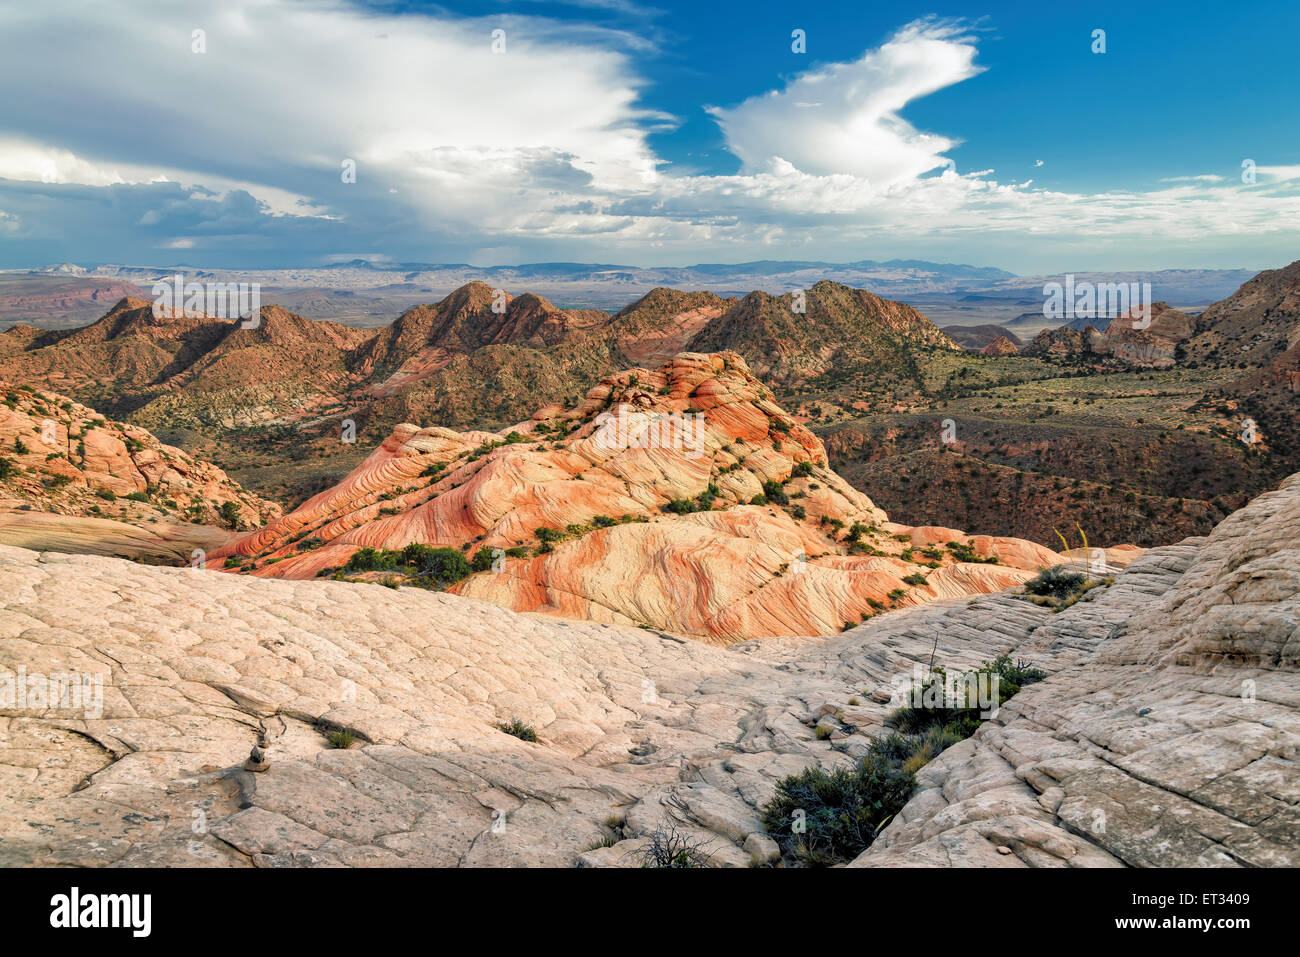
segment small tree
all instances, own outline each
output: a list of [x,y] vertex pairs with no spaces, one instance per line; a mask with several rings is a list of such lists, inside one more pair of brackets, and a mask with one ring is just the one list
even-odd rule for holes
[[238,529],[242,515],[241,507],[238,502],[229,499],[220,506],[219,513],[223,521],[233,529]]

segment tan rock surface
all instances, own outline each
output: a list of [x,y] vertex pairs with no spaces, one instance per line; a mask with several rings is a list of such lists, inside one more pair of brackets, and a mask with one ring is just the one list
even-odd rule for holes
[[[706,843],[714,864],[745,866],[768,853],[758,813],[779,778],[815,763],[828,767],[853,760],[883,726],[893,683],[929,661],[965,669],[1005,651],[1044,667],[1052,676],[1009,701],[993,721],[920,771],[920,790],[858,866],[983,864],[1009,866],[1300,864],[1297,806],[1300,686],[1295,657],[1300,476],[1224,521],[1209,539],[1149,550],[1107,586],[1057,615],[1007,593],[942,601],[889,613],[838,636],[762,639],[720,648],[648,630],[524,616],[462,596],[330,582],[274,581],[0,547],[0,673],[101,675],[104,710],[9,703],[0,708],[0,860],[7,864],[222,866],[522,865],[637,865],[647,837],[666,822]],[[273,736],[265,773],[241,769],[260,726]],[[515,717],[535,727],[540,742],[530,745],[496,729]],[[324,731],[354,732],[358,746],[330,749]],[[814,724],[838,724],[837,736],[819,741]]]

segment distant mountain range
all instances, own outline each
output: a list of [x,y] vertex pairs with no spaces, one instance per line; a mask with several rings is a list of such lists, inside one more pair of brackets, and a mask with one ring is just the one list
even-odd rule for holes
[[94,324],[49,332],[21,323],[0,334],[0,376],[14,382],[51,385],[114,415],[132,414],[153,427],[232,428],[320,416],[350,405],[385,423],[417,420],[460,426],[515,422],[533,412],[539,399],[576,401],[596,379],[620,369],[689,352],[736,351],[771,382],[785,387],[815,380],[888,382],[900,376],[915,378],[917,350],[959,350],[957,345],[912,307],[829,281],[816,282],[797,302],[790,292],[778,298],[758,290],[738,299],[658,287],[615,315],[597,310],[563,310],[533,292],[499,300],[493,286],[475,280],[436,302],[413,306],[383,328],[371,330],[306,319],[276,305],[262,305],[257,329],[205,315],[155,317],[149,300],[125,297]]
[[[531,291],[565,309],[619,310],[660,286],[738,298],[757,290],[777,296],[827,280],[909,303],[940,325],[999,324],[1029,336],[1052,323],[1041,317],[1044,284],[1062,276],[1022,277],[998,268],[914,260],[839,262],[768,260],[735,264],[701,264],[678,267],[642,267],[616,264],[544,263],[482,267],[465,264],[387,263],[358,259],[327,266],[269,270],[206,269],[182,263],[168,266],[84,265],[64,263],[24,272],[0,273],[0,323],[23,321],[47,328],[87,323],[103,313],[73,299],[71,290],[111,301],[124,295],[147,296],[154,281],[180,273],[195,281],[256,282],[262,286],[263,297],[303,316],[369,327],[386,324],[393,314],[442,297],[477,280],[515,295]],[[1258,270],[1178,270],[1137,273],[1076,273],[1081,280],[1151,282],[1154,297],[1182,309],[1201,307],[1229,295]],[[117,296],[98,290],[112,284]],[[137,291],[121,288],[132,283]]]

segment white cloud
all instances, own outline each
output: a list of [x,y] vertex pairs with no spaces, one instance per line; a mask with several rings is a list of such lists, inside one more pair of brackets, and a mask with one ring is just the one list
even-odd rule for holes
[[[639,186],[653,176],[654,162],[637,122],[649,118],[635,107],[637,87],[615,34],[584,28],[585,43],[571,42],[544,21],[521,17],[455,21],[418,16],[380,16],[330,0],[250,0],[237,8],[216,0],[113,0],[87,5],[71,0],[45,0],[40,7],[0,7],[0,31],[7,39],[0,84],[29,95],[6,98],[0,116],[11,142],[0,146],[0,175],[8,178],[97,185],[149,181],[162,170],[169,179],[218,189],[243,188],[287,214],[310,192],[315,203],[345,208],[378,188],[423,187],[428,210],[466,212],[474,197],[497,199],[501,190],[517,191],[535,172],[547,189],[566,171],[606,190]],[[339,181],[340,163],[350,157],[358,163],[356,190]],[[506,53],[493,54],[490,31],[505,24]],[[191,29],[206,33],[206,53],[191,52]],[[426,190],[439,187],[467,194],[429,197]],[[60,56],[49,56],[54,39]]]
[[921,20],[906,27],[881,46],[851,63],[833,64],[802,74],[781,90],[750,98],[734,108],[710,108],[726,136],[729,149],[741,159],[746,173],[770,169],[779,158],[812,175],[850,174],[882,188],[910,181],[934,169],[952,165],[943,154],[957,144],[946,137],[918,131],[898,114],[907,103],[978,74],[982,69],[974,65],[976,49],[973,39],[953,23]]
[[1161,178],[1159,181],[1163,183],[1196,182],[1211,183],[1220,183],[1225,181],[1226,177],[1216,174],[1201,174],[1197,175],[1192,175],[1169,177]]

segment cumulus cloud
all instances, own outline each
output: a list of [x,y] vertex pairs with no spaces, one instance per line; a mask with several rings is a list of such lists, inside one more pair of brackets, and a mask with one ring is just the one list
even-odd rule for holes
[[781,90],[750,98],[734,108],[711,108],[726,137],[728,148],[742,160],[745,172],[760,172],[784,161],[808,174],[849,174],[881,188],[909,182],[934,169],[952,165],[943,154],[957,144],[947,137],[919,131],[901,117],[898,111],[912,101],[978,74],[975,42],[957,23],[921,20],[906,27],[879,47],[853,62],[832,64],[801,75]]

